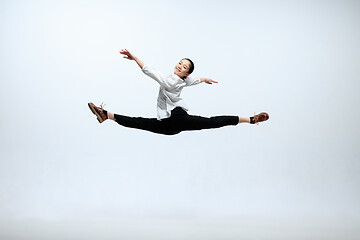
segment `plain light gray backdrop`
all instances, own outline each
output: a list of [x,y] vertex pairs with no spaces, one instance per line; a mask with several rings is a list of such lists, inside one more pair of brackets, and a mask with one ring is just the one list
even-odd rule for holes
[[[357,123],[359,118],[360,34],[360,3],[355,1],[1,1],[0,8],[0,105],[0,235],[1,239],[302,239],[357,239],[360,225],[360,129]],[[258,126],[246,125],[194,132],[186,132],[170,137],[122,127],[112,122],[98,123],[87,107],[87,102],[105,103],[108,110],[125,115],[156,117],[157,83],[143,74],[135,63],[122,58],[118,52],[122,48],[127,48],[145,62],[166,73],[171,73],[176,62],[186,56],[195,62],[194,76],[208,77],[220,82],[216,85],[201,85],[184,89],[183,97],[190,107],[190,114],[208,116],[226,114],[249,116],[255,112],[268,111],[271,120]]]

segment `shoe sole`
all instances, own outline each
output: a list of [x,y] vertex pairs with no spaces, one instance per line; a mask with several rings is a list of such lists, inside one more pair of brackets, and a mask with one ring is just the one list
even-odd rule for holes
[[101,117],[96,111],[90,102],[89,104],[88,102],[88,105],[90,109],[93,113],[95,116],[96,114],[97,119],[99,122],[100,123],[104,122],[103,121]]

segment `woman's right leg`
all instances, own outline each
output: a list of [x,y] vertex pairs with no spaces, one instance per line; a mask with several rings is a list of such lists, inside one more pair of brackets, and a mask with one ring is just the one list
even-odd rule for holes
[[109,119],[113,120],[119,124],[125,127],[133,128],[138,129],[149,131],[155,133],[167,135],[173,135],[179,133],[179,131],[174,131],[176,130],[171,129],[171,124],[167,123],[167,120],[158,120],[155,118],[132,117],[109,113],[108,111],[108,115]]
[[98,107],[94,105],[91,101],[88,105],[91,110],[97,117],[99,123],[101,123],[108,119],[115,121],[119,124],[126,127],[139,129],[149,131],[155,133],[167,135],[173,135],[178,133],[181,131],[174,130],[173,125],[170,119],[158,120],[154,118],[130,117],[116,114],[104,110],[102,106]]

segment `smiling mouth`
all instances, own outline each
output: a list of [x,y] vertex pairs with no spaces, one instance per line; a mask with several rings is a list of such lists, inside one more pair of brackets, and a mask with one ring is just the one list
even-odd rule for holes
[[179,68],[175,68],[180,72],[181,72],[181,69]]

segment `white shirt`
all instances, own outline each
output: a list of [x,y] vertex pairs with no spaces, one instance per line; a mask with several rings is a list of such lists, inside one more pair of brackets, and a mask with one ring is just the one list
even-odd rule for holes
[[148,76],[152,78],[157,81],[160,85],[160,87],[157,102],[157,119],[161,120],[162,119],[170,117],[172,110],[177,107],[181,107],[186,111],[188,111],[186,104],[180,96],[182,89],[186,86],[192,86],[200,83],[200,78],[194,78],[190,76],[186,77],[185,79],[181,79],[180,77],[175,74],[171,74],[165,77],[162,73],[158,71],[147,65],[143,65],[142,71]]

